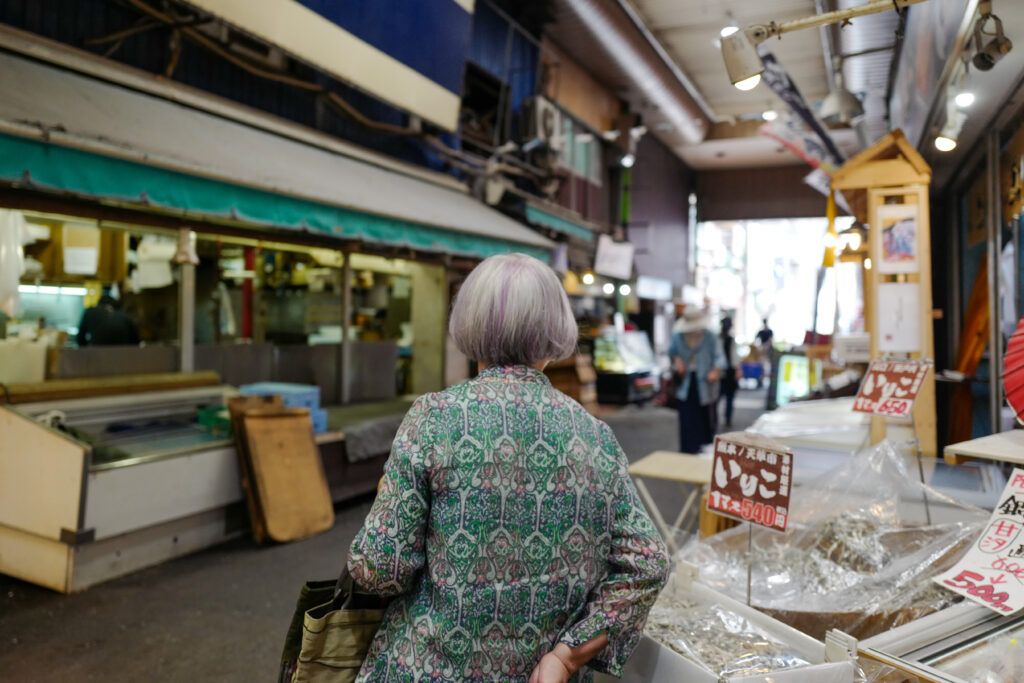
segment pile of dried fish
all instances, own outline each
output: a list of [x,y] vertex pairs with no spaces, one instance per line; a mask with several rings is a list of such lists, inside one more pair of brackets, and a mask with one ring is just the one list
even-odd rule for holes
[[786,645],[774,639],[743,617],[719,605],[699,606],[694,602],[682,597],[670,586],[662,594],[649,615],[645,633],[649,636],[721,677],[741,676],[767,673],[810,664]]

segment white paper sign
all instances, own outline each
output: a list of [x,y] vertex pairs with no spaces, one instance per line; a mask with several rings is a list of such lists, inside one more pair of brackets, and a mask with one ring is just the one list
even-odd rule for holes
[[1024,469],[1015,468],[983,532],[964,557],[952,569],[934,578],[935,582],[1001,614],[1009,614],[1024,608],[1024,497]]
[[65,246],[63,250],[64,271],[66,274],[87,275],[94,275],[97,271],[99,255],[99,250],[94,247],[81,247]]
[[921,352],[920,307],[920,283],[879,283],[878,288],[878,310],[877,314],[878,328],[878,347],[880,352]]

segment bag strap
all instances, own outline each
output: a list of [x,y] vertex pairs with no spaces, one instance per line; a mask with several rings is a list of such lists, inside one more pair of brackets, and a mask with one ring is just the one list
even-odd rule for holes
[[354,591],[354,580],[351,576],[346,561],[343,565],[341,572],[335,586],[334,595],[332,602],[336,609],[344,609],[348,608],[351,602]]

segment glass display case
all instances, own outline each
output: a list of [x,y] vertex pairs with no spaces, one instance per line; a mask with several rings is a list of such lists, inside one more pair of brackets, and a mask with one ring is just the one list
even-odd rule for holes
[[1024,614],[1002,616],[975,603],[962,603],[861,642],[858,648],[862,657],[883,662],[922,680],[949,683],[987,683],[1018,682],[1024,679]]
[[640,403],[654,398],[660,387],[660,375],[656,358],[649,339],[643,331],[619,331],[612,330],[594,339],[594,366],[598,373],[597,382],[598,399],[600,403]]

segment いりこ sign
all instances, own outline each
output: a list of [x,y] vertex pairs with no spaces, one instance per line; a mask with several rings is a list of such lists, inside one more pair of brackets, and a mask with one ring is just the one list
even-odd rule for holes
[[913,404],[932,365],[930,361],[905,360],[897,361],[874,360],[870,365],[864,380],[861,385],[854,403],[854,411],[899,418],[910,418]]
[[759,436],[742,433],[732,433],[716,437],[713,467],[707,505],[707,509],[715,513],[780,531],[785,531],[789,514],[793,459],[792,453],[785,447]]

